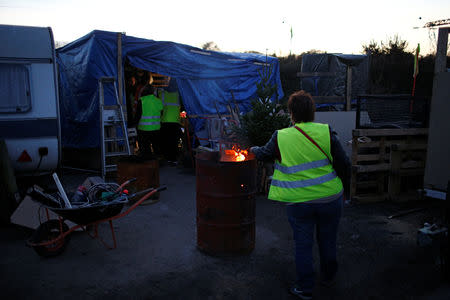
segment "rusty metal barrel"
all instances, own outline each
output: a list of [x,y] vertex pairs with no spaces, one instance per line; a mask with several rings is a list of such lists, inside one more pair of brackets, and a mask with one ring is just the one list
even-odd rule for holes
[[256,172],[257,164],[255,158],[239,162],[221,162],[219,152],[205,152],[196,154],[196,176],[197,232],[197,248],[206,253],[213,255],[225,255],[248,254],[254,249],[255,241],[255,206],[256,184]]

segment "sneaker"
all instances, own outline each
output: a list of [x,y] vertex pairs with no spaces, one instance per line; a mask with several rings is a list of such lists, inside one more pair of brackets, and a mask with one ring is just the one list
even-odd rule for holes
[[312,299],[312,293],[309,293],[302,291],[299,287],[295,286],[294,286],[290,289],[290,293],[300,298],[301,299],[307,300]]

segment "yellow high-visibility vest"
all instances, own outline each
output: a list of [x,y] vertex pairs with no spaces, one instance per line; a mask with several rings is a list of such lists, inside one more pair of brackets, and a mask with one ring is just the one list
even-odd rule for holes
[[161,112],[163,108],[162,104],[160,99],[153,95],[148,95],[140,98],[142,105],[142,115],[139,121],[138,128],[140,130],[146,131],[150,131],[159,130],[161,127]]
[[180,109],[179,96],[178,92],[171,92],[163,91],[160,96],[163,106],[163,114],[161,120],[161,122],[166,123],[180,123]]
[[[343,192],[343,187],[341,179],[337,176],[332,166],[332,162],[308,139],[294,127],[278,130],[277,141],[281,156],[281,162],[275,161],[275,168],[269,192],[268,199],[287,202],[303,202],[321,199],[334,198]],[[329,126],[326,124],[309,122],[295,124],[310,136],[323,150],[331,160],[331,144]]]

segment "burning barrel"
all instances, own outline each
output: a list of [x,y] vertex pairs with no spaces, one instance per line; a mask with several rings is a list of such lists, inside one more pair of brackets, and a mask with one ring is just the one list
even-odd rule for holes
[[196,172],[197,182],[196,186],[197,214],[197,246],[202,251],[214,255],[245,254],[249,253],[254,249],[255,241],[255,204],[256,182],[256,161],[253,156],[244,157],[242,161],[235,161],[240,158],[220,154],[220,152],[206,152],[196,154]]

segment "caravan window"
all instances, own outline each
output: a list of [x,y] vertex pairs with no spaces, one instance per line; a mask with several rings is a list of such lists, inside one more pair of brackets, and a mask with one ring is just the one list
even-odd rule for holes
[[25,112],[31,109],[31,100],[29,72],[28,66],[23,64],[8,64],[0,63],[0,113],[18,112],[17,113]]

